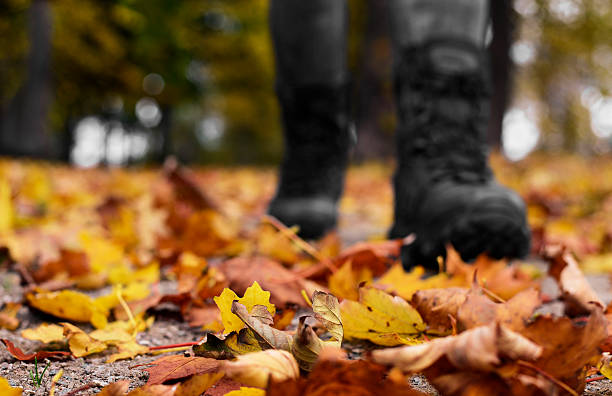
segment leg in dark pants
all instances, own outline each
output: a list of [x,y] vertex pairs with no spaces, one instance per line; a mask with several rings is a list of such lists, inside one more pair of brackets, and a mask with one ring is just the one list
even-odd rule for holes
[[299,224],[301,236],[309,238],[319,237],[335,226],[337,218],[337,203],[342,191],[351,138],[349,128],[346,55],[347,45],[347,7],[344,0],[271,0],[270,21],[275,53],[277,80],[277,91],[283,122],[285,149],[277,192],[269,207],[269,213],[289,225]]
[[497,184],[488,165],[486,139],[490,100],[489,73],[484,44],[484,37],[489,15],[487,0],[391,0],[393,41],[395,48],[395,89],[399,122],[397,134],[398,167],[394,178],[395,198],[395,220],[391,233],[391,237],[401,237],[415,232],[416,242],[405,248],[402,257],[404,266],[424,265],[432,270],[437,270],[436,257],[445,255],[445,246],[450,243],[457,249],[464,259],[469,260],[484,252],[496,258],[524,256],[529,250],[529,231],[526,220],[524,203],[515,193]]

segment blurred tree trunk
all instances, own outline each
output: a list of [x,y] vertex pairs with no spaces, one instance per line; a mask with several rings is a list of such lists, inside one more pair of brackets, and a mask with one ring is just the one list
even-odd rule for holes
[[357,91],[355,108],[356,112],[355,120],[357,129],[358,141],[355,151],[354,156],[357,161],[390,156],[394,154],[393,144],[394,114],[394,108],[391,90],[391,45],[389,37],[389,21],[387,0],[366,0],[366,19],[361,48],[361,55],[355,80]]
[[500,149],[503,118],[510,99],[512,88],[512,76],[513,66],[510,56],[510,49],[515,28],[515,19],[511,0],[491,0],[490,8],[490,12],[492,24],[493,38],[489,48],[493,86],[492,87],[491,114],[488,130],[488,140],[492,149],[496,150]]
[[50,158],[54,155],[48,123],[48,112],[52,98],[50,86],[51,68],[51,45],[52,23],[50,5],[47,0],[33,0],[28,13],[28,32],[30,48],[28,58],[25,82],[14,97],[3,110],[0,127],[0,154],[18,156],[26,156],[40,158]]
[[162,114],[162,118],[160,123],[157,128],[158,132],[159,142],[156,155],[154,157],[154,161],[159,164],[163,164],[167,157],[172,156],[172,136],[171,132],[172,126],[172,107],[165,105],[161,107]]

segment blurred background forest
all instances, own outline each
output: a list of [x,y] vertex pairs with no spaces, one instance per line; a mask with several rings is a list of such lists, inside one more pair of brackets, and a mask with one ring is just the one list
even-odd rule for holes
[[[114,165],[157,162],[172,153],[185,162],[234,164],[275,162],[280,158],[282,145],[278,110],[274,92],[273,58],[267,22],[268,0],[3,0],[0,4],[0,154],[70,161],[81,166]],[[607,154],[612,148],[612,0],[493,0],[490,46],[496,84],[493,105],[494,120],[489,131],[490,142],[513,160],[519,160],[534,149],[578,152],[585,155]],[[390,156],[395,119],[391,87],[391,52],[387,31],[386,0],[349,0],[351,13],[349,61],[353,80],[353,110],[360,141],[355,153],[358,161]],[[514,69],[512,82],[502,79],[504,69]]]

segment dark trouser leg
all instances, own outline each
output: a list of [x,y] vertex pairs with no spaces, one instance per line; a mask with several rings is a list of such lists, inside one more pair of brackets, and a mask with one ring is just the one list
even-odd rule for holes
[[277,92],[282,115],[285,143],[285,149],[277,192],[269,207],[269,213],[288,225],[298,225],[302,236],[309,238],[319,237],[335,226],[337,217],[337,203],[342,191],[351,137],[349,131],[346,55],[347,43],[347,8],[345,0],[271,0],[270,19],[275,55],[277,78]]
[[391,233],[394,238],[416,233],[417,240],[405,249],[402,259],[405,266],[424,265],[432,269],[437,269],[436,256],[445,256],[445,244],[452,244],[467,261],[483,252],[497,258],[524,256],[529,250],[529,230],[526,223],[524,203],[516,194],[496,183],[487,162],[486,132],[489,114],[489,92],[488,65],[484,48],[484,36],[488,18],[488,2],[484,0],[391,0],[393,40],[395,44],[395,86],[399,123],[397,134],[398,166],[394,179],[395,197],[395,220]]

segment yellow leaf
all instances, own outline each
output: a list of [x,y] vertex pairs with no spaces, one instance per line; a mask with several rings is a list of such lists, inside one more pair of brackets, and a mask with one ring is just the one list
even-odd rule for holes
[[64,334],[68,339],[68,344],[70,349],[74,356],[81,357],[96,353],[101,352],[107,349],[107,345],[100,341],[95,340],[88,335],[81,329],[67,322],[60,323],[64,326]]
[[331,335],[333,339],[337,342],[337,346],[339,347],[343,339],[344,332],[338,300],[334,295],[320,291],[316,291],[313,296],[312,301],[312,308],[318,320],[322,322],[324,326]]
[[586,257],[582,260],[580,265],[585,273],[607,273],[612,272],[612,253],[605,254],[595,255],[590,255]]
[[36,328],[32,329],[26,329],[21,332],[21,336],[27,339],[40,341],[44,343],[49,343],[54,342],[61,341],[65,338],[63,332],[64,332],[63,327],[55,324],[48,324],[44,323]]
[[82,232],[79,236],[80,242],[83,249],[89,258],[92,271],[96,273],[107,273],[113,268],[124,265],[123,260],[124,253],[120,246],[105,238],[93,235],[87,232]]
[[97,328],[101,328],[106,327],[108,311],[96,304],[92,298],[82,293],[70,290],[65,290],[58,292],[46,292],[34,294],[28,294],[27,297],[30,305],[42,311],[64,319],[80,322],[90,322]]
[[251,387],[242,387],[238,390],[231,391],[225,394],[225,396],[264,396],[266,395],[266,391],[262,389]]
[[232,306],[232,302],[236,300],[247,308],[250,313],[255,305],[264,305],[271,314],[275,315],[275,306],[269,302],[270,296],[270,292],[263,290],[257,282],[254,282],[245,292],[243,297],[239,298],[231,289],[225,288],[220,296],[214,297],[214,301],[219,308],[221,313],[222,321],[224,328],[224,334],[228,334],[233,331],[238,331],[246,326],[244,322],[237,316],[231,312]]
[[270,378],[278,382],[290,379],[297,379],[299,376],[299,369],[297,363],[292,354],[286,351],[276,350],[274,349],[238,356],[236,360],[225,362],[224,369],[227,376],[241,383],[252,386],[264,388],[266,387]]
[[406,300],[410,300],[413,294],[418,290],[437,288],[446,288],[456,286],[467,286],[465,280],[460,278],[450,278],[447,274],[443,273],[438,274],[425,279],[421,279],[424,273],[423,267],[415,267],[410,272],[406,272],[400,264],[396,264],[390,269],[380,278],[376,281],[376,285],[381,287],[388,292],[392,292]]
[[129,341],[120,343],[115,345],[119,352],[113,354],[107,359],[106,363],[112,363],[118,360],[135,358],[135,356],[149,352],[149,348],[145,346],[139,345],[134,339]]
[[196,375],[191,378],[183,383],[179,384],[173,396],[199,396],[205,393],[206,389],[207,390],[216,383],[225,375],[222,371],[217,373],[208,373]]
[[19,321],[16,316],[22,304],[9,302],[5,306],[0,313],[0,328],[5,328],[9,330],[16,330],[19,325]]
[[338,297],[347,299],[356,300],[360,297],[358,292],[359,286],[362,282],[367,282],[372,280],[372,271],[368,268],[364,268],[357,273],[357,272],[352,269],[352,261],[347,259],[340,269],[330,276],[329,281],[329,289],[331,293]]
[[415,338],[426,327],[417,311],[403,299],[399,297],[394,297],[380,290],[373,288],[361,288],[359,302],[345,300],[340,304],[340,308],[343,320],[345,338],[366,339],[379,345],[390,346],[419,343]]
[[9,384],[8,380],[2,377],[0,377],[0,394],[4,396],[21,396],[23,391],[23,389],[21,388],[13,387]]
[[2,177],[0,180],[0,233],[6,233],[11,231],[13,223],[13,213],[11,195],[11,191],[10,186],[6,178]]

